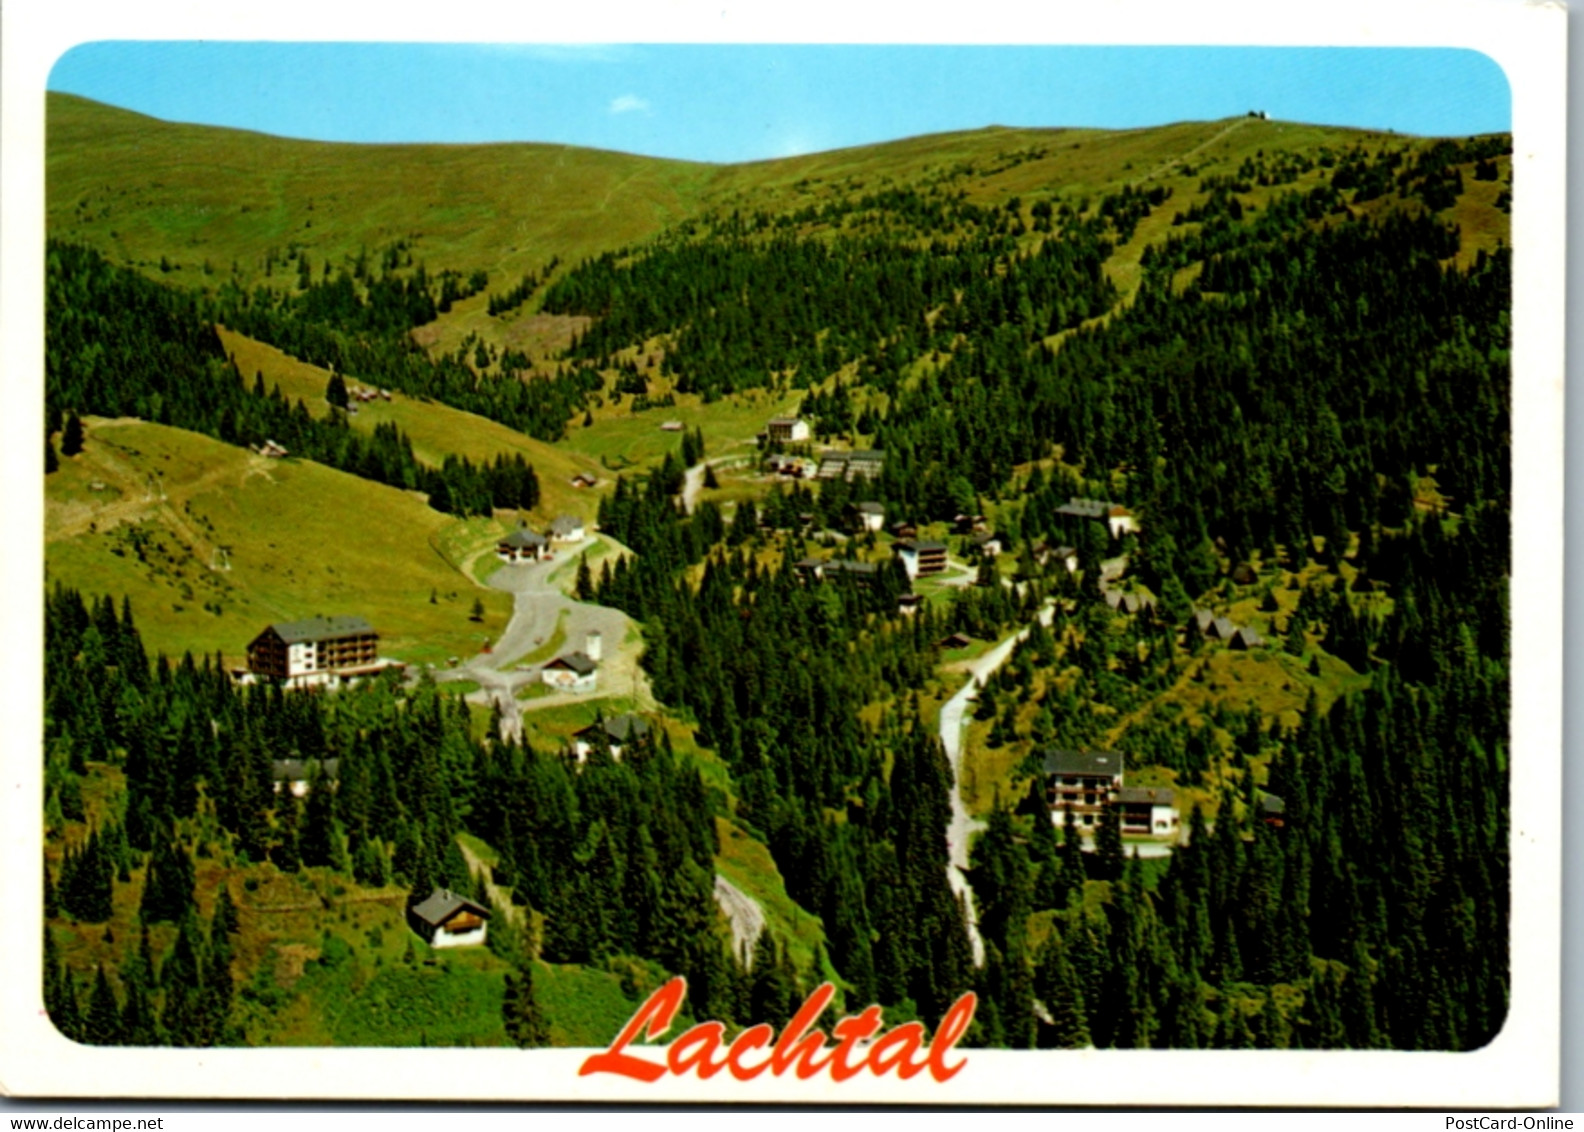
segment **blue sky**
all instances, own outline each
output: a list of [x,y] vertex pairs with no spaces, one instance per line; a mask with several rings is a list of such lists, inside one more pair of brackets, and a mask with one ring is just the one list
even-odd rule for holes
[[1134,127],[1264,110],[1273,118],[1441,136],[1510,130],[1510,97],[1504,74],[1488,56],[1460,49],[704,45],[602,46],[172,42],[111,41],[79,45],[56,62],[48,86],[170,120],[240,127],[291,137],[360,142],[540,141],[714,162],[746,161],[988,125]]

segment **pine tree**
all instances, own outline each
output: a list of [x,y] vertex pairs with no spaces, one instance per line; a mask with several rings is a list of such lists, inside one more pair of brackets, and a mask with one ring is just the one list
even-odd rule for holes
[[139,914],[146,923],[165,922],[180,922],[187,911],[193,907],[194,873],[192,861],[183,847],[170,838],[163,838],[155,845],[145,877],[145,885]]
[[85,1022],[85,1040],[92,1045],[118,1045],[123,1043],[122,1013],[120,1005],[102,967],[96,967],[96,973]]
[[1049,1014],[1052,1022],[1048,1038],[1040,1043],[1048,1048],[1071,1049],[1085,1048],[1092,1045],[1083,994],[1077,975],[1068,959],[1060,931],[1053,927],[1038,955],[1033,989]]
[[1095,840],[1097,879],[1116,881],[1122,878],[1125,860],[1121,829],[1121,810],[1108,800],[1104,805],[1096,827]]
[[62,456],[73,457],[80,453],[84,446],[84,429],[81,421],[76,412],[74,411],[67,415],[62,435],[61,452]]
[[538,1000],[534,984],[534,959],[524,959],[513,972],[506,975],[502,1006],[502,1019],[507,1034],[511,1041],[520,1048],[535,1048],[548,1045],[551,1040],[549,1025]]

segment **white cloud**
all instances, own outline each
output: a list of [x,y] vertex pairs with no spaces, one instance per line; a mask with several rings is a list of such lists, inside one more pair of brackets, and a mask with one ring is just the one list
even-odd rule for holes
[[614,114],[619,114],[631,112],[650,112],[650,106],[647,101],[632,94],[626,94],[613,99],[609,107],[609,113]]

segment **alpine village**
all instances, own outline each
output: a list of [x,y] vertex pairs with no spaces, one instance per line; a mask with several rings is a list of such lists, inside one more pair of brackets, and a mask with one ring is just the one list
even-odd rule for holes
[[47,123],[44,1009],[69,1039],[127,1046],[605,1046],[653,990],[685,975],[685,1020],[782,1027],[815,986],[835,984],[835,1009],[934,1026],[964,992],[978,996],[965,1047],[1477,1049],[1502,1029],[1508,998],[1508,666],[1511,137],[1420,138],[1246,116],[1125,131],[991,128],[741,165],[698,164],[553,145],[338,145],[172,123],[52,92]]

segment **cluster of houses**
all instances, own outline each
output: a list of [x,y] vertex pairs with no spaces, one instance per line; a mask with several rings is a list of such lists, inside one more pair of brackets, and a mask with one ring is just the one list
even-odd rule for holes
[[379,400],[392,401],[392,392],[387,389],[348,385],[347,392],[349,401],[367,403]]
[[[813,459],[803,455],[774,453],[767,458],[766,467],[771,473],[792,478],[842,479],[849,482],[858,479],[872,480],[880,474],[884,464],[884,451],[868,449],[824,449]],[[812,438],[812,428],[808,421],[794,417],[780,417],[769,420],[757,439],[761,447],[808,443]]]
[[509,564],[550,560],[554,555],[554,545],[581,542],[587,535],[586,524],[582,519],[571,515],[563,515],[555,519],[544,534],[532,530],[524,523],[501,539],[497,546],[497,557]]
[[1187,630],[1207,640],[1221,640],[1232,650],[1245,650],[1265,644],[1264,640],[1259,633],[1250,627],[1237,625],[1225,616],[1218,616],[1212,611],[1200,608],[1195,608]]
[[1043,752],[1042,769],[1046,787],[1046,800],[1053,822],[1064,825],[1069,810],[1080,828],[1094,828],[1108,803],[1119,812],[1122,833],[1172,838],[1177,835],[1180,823],[1173,789],[1166,787],[1128,787],[1124,785],[1123,757],[1119,752],[1050,749]]

